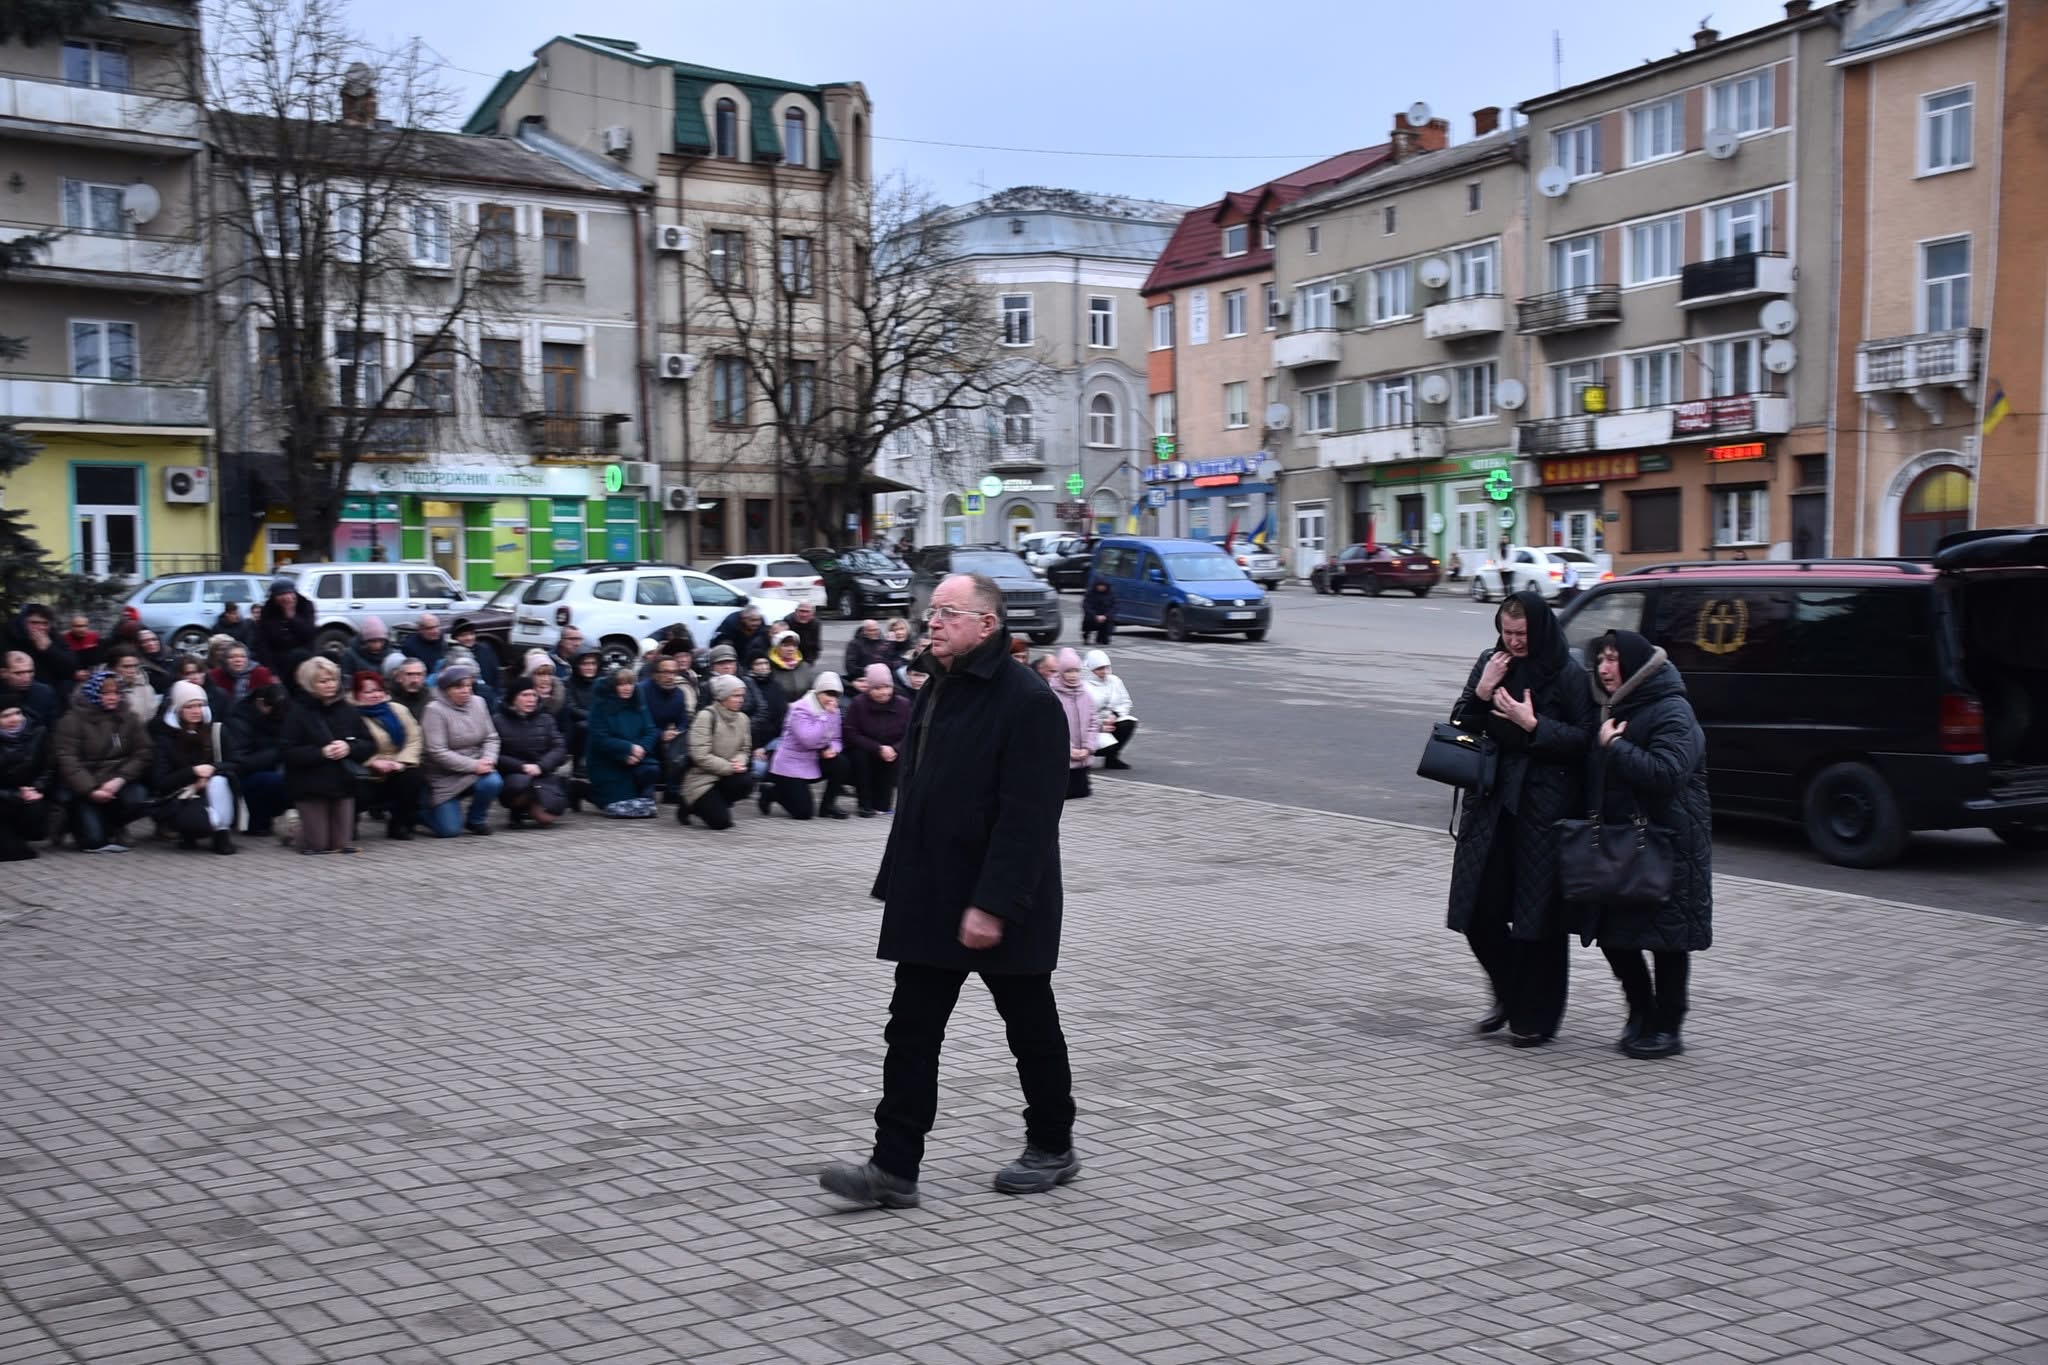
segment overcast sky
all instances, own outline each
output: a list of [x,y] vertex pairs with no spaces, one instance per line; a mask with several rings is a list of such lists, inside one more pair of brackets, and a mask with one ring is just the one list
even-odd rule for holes
[[1783,17],[1781,0],[1578,0],[1572,5],[1539,5],[1523,0],[1293,0],[1270,6],[1238,0],[905,0],[707,4],[697,0],[610,0],[599,6],[537,0],[352,0],[354,25],[379,43],[417,35],[447,59],[471,109],[496,77],[559,31],[588,31],[635,41],[652,54],[806,83],[859,79],[873,101],[876,169],[908,173],[951,203],[1016,184],[1041,184],[1199,204],[1332,153],[1385,140],[1393,114],[1420,99],[1451,121],[1455,142],[1471,137],[1471,110],[1490,103],[1505,107],[1554,87],[1552,32],[1561,39],[1565,85],[1589,79],[1685,48],[1710,4],[1715,27],[1730,35]]

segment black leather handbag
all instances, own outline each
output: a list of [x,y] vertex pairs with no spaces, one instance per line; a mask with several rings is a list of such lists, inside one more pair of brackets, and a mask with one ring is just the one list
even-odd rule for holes
[[1492,790],[1497,775],[1498,747],[1490,737],[1472,734],[1449,722],[1436,722],[1433,726],[1417,769],[1418,776],[1464,790],[1474,796],[1484,796]]
[[1605,822],[1601,814],[1607,763],[1605,752],[1595,770],[1588,818],[1557,820],[1559,888],[1563,900],[1606,909],[1635,910],[1656,908],[1669,901],[1675,873],[1674,837],[1670,830],[1650,824],[1640,811],[1627,823]]

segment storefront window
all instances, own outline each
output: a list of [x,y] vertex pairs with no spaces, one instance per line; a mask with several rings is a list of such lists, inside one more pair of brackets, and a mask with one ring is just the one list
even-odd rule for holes
[[1899,553],[1906,557],[1929,557],[1941,538],[1954,532],[1969,529],[1970,477],[1963,469],[1953,466],[1942,466],[1921,474],[1908,491],[1900,511]]
[[745,525],[745,553],[770,553],[769,539],[772,516],[772,504],[769,499],[745,499],[744,507]]
[[723,557],[726,553],[725,505],[722,500],[706,500],[700,498],[694,515],[696,519],[697,555],[708,558]]

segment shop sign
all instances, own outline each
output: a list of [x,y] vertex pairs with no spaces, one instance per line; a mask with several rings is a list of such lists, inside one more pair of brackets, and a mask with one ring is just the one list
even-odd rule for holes
[[1761,442],[1708,447],[1706,454],[1709,463],[1737,462],[1763,459],[1766,455],[1766,444]]
[[1163,461],[1172,459],[1176,453],[1176,442],[1174,436],[1161,434],[1154,437],[1153,442],[1153,448],[1156,459]]
[[963,507],[964,515],[974,516],[983,514],[984,500],[980,493],[966,493],[963,499]]
[[1192,482],[1194,486],[1200,488],[1229,486],[1238,484],[1241,480],[1240,475],[1213,475],[1194,478]]
[[999,493],[1051,493],[1057,491],[1053,485],[1040,484],[1034,483],[1027,479],[1012,478],[1000,481]]
[[1062,501],[1055,504],[1055,517],[1063,521],[1082,521],[1087,519],[1087,503],[1079,501]]
[[1506,471],[1510,468],[1513,457],[1507,454],[1495,454],[1479,456],[1465,457],[1456,462],[1459,469],[1468,474],[1489,474],[1496,470]]
[[1065,481],[1065,488],[1069,495],[1077,497],[1084,493],[1086,486],[1086,481],[1079,472],[1068,475]]
[[1541,465],[1541,481],[1544,486],[1591,483],[1632,479],[1640,474],[1638,457],[1633,454],[1597,455],[1544,460]]
[[979,481],[978,488],[983,497],[992,498],[1001,495],[1004,490],[1004,480],[998,476],[990,475],[984,477]]
[[1708,400],[1697,400],[1678,404],[1674,411],[1673,432],[1680,434],[1696,434],[1748,431],[1754,429],[1754,401],[1747,397],[1728,397]]
[[1604,385],[1590,385],[1581,391],[1582,409],[1585,413],[1592,414],[1604,413],[1607,409],[1607,392]]
[[1145,481],[1149,483],[1164,483],[1185,480],[1190,476],[1188,463],[1183,461],[1170,461],[1149,467],[1144,470]]
[[1501,529],[1505,531],[1511,531],[1516,524],[1517,516],[1514,508],[1511,504],[1502,506],[1499,510],[1497,520]]
[[587,499],[593,496],[592,470],[587,467],[536,466],[525,467],[358,464],[351,472],[349,484],[351,491],[428,496],[435,498],[541,496]]
[[1485,490],[1490,501],[1505,502],[1512,498],[1514,491],[1513,477],[1510,471],[1503,467],[1494,470],[1488,474],[1485,483]]
[[1190,469],[1192,476],[1198,479],[1228,476],[1251,476],[1257,471],[1256,457],[1232,456],[1191,462]]
[[1146,500],[1148,505],[1154,508],[1161,508],[1166,506],[1169,500],[1167,490],[1156,488],[1147,491]]

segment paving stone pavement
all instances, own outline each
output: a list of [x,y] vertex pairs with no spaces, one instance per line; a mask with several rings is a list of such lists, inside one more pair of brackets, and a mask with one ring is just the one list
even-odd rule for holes
[[865,1150],[890,980],[871,954],[877,910],[865,897],[885,823],[742,819],[731,834],[581,818],[549,832],[394,847],[311,863],[267,845],[230,860],[151,847],[121,858],[51,854],[0,879],[0,1362],[238,1365],[745,1362],[1621,1362],[2048,1362],[2048,1075],[2040,1061],[2048,933],[2021,924],[1724,878],[1718,889],[1718,946],[1699,961],[1685,1058],[1650,1064],[1617,1056],[1618,996],[1595,952],[1575,954],[1572,1008],[1558,1043],[1529,1053],[1468,1032],[1482,1004],[1479,973],[1441,920],[1449,847],[1427,831],[1106,780],[1065,822],[1070,928],[1058,984],[1075,1060],[1085,1175],[1049,1196],[1000,1197],[987,1180],[1020,1144],[1014,1076],[987,996],[971,986],[955,1023],[920,1211],[831,1213],[814,1190],[818,1164]]

